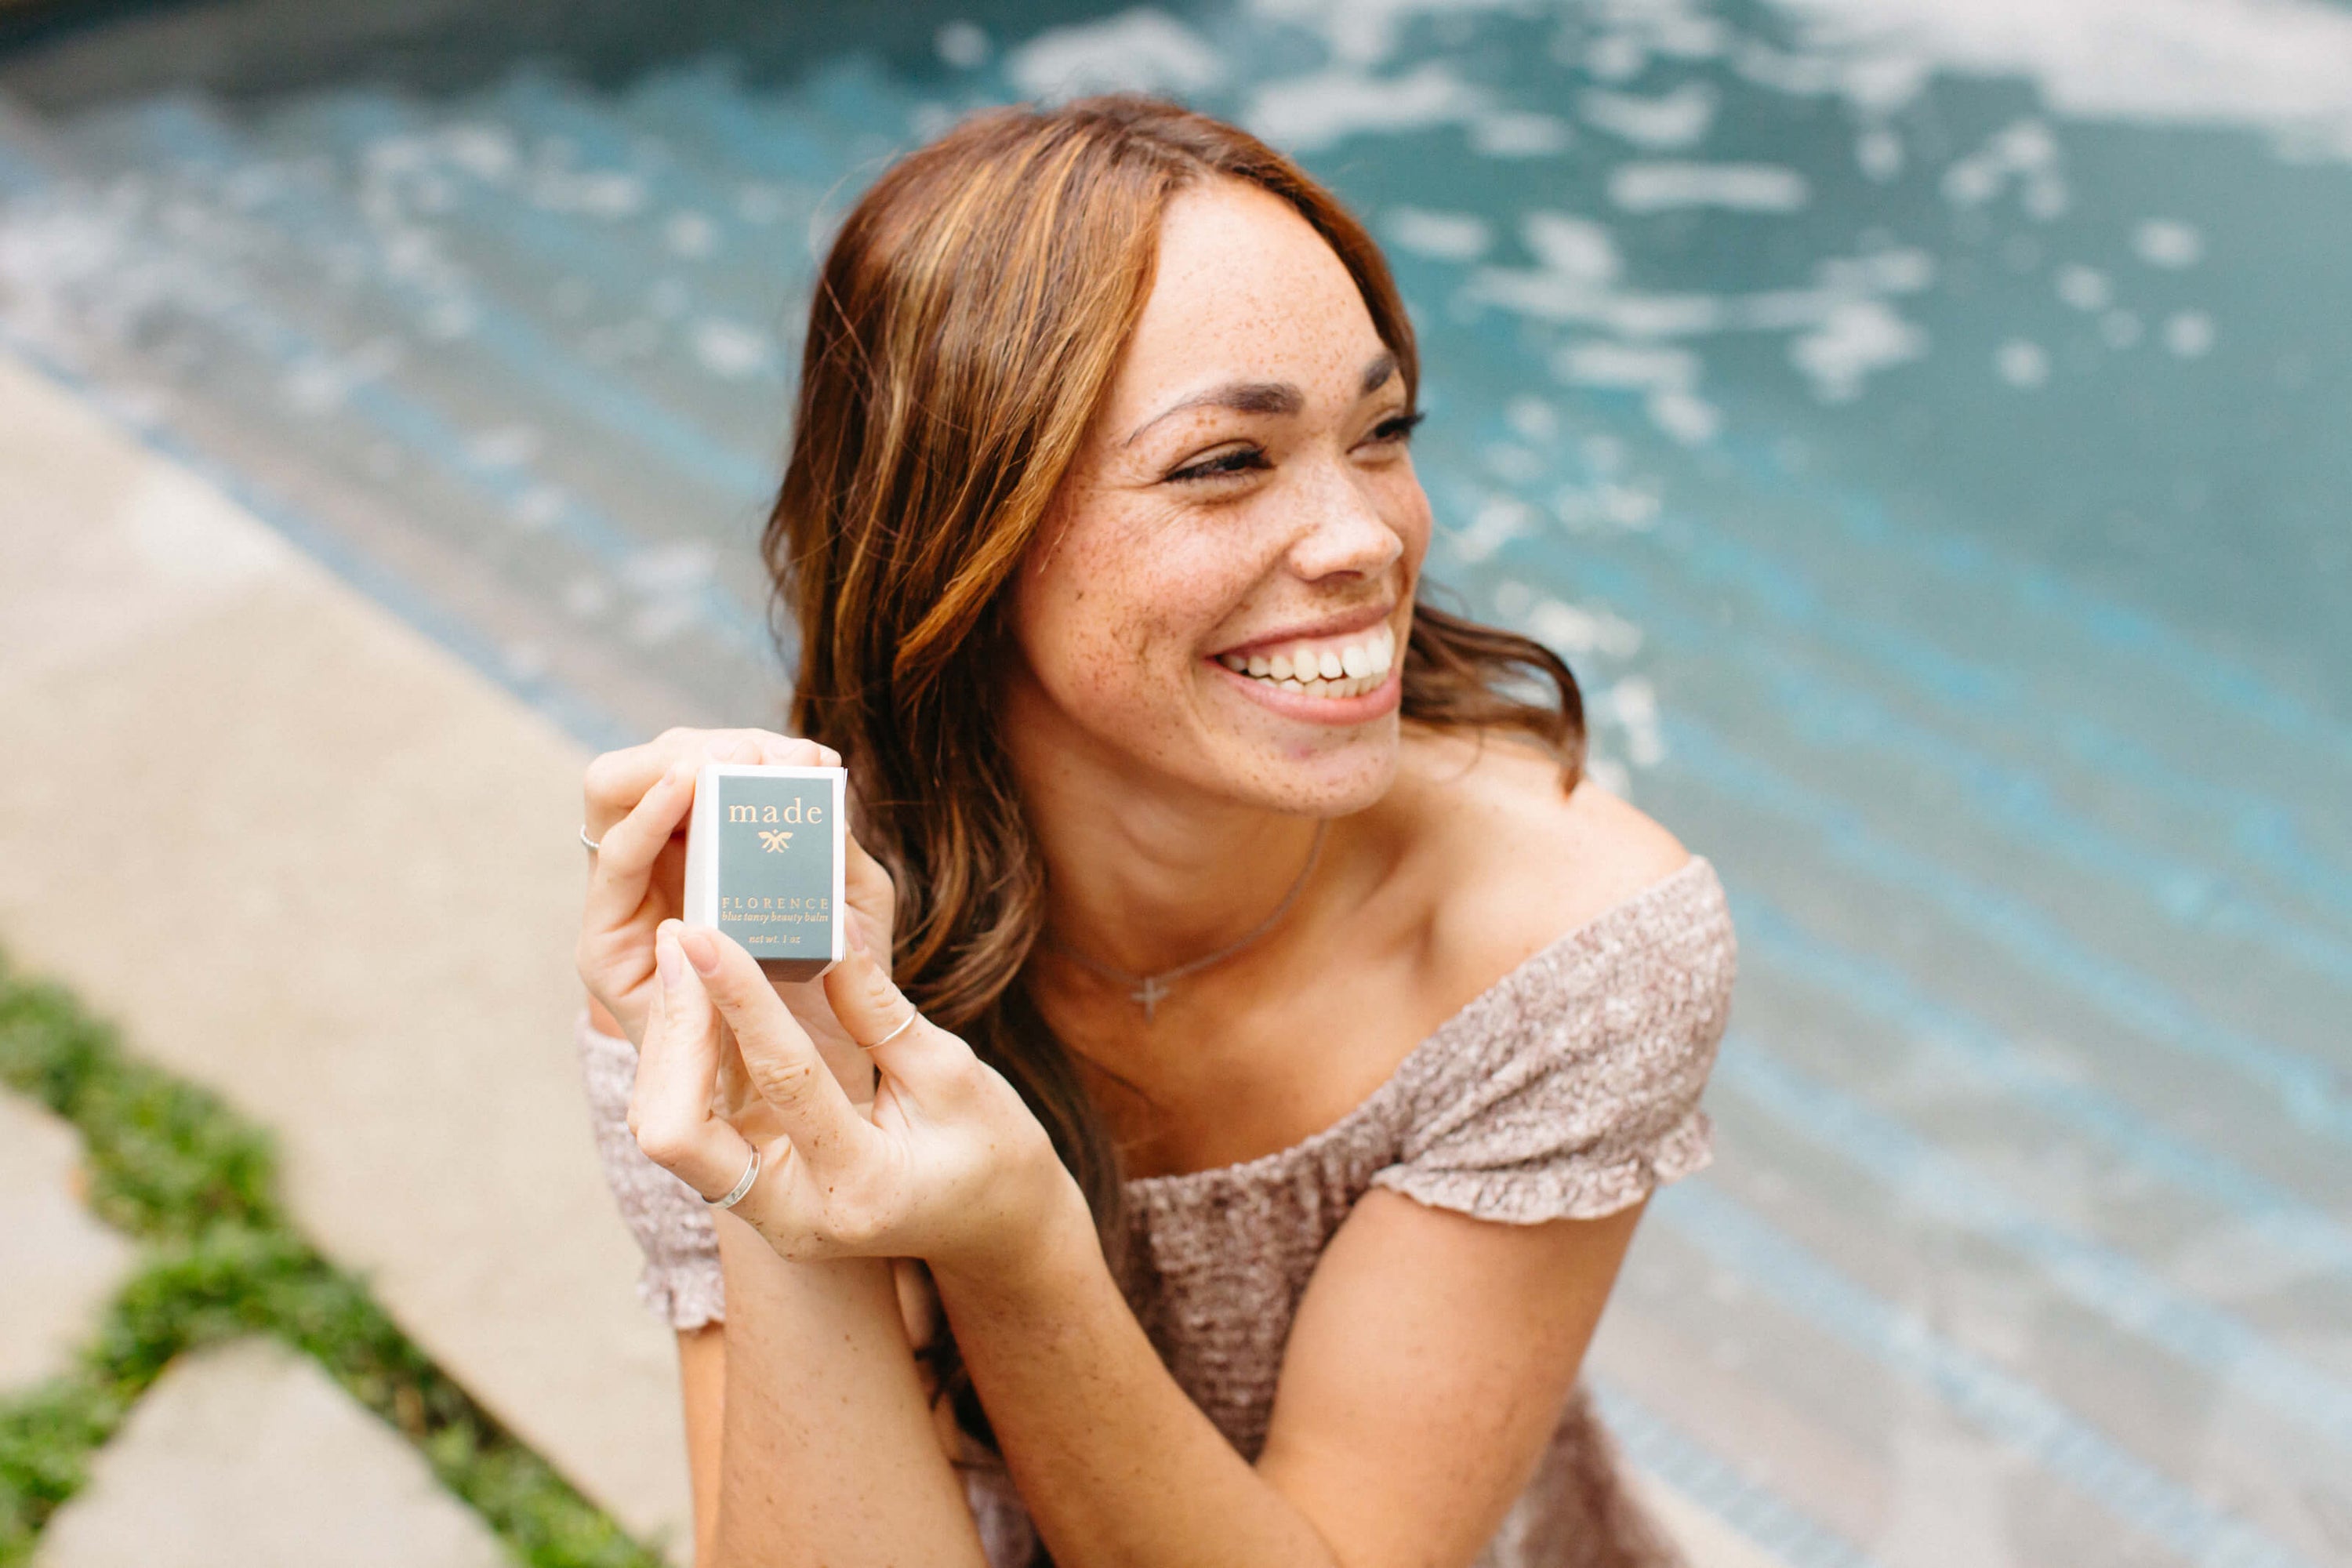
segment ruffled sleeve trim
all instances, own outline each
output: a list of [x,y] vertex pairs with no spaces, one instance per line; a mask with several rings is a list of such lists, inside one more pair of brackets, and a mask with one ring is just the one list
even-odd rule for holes
[[715,1229],[700,1195],[643,1153],[627,1125],[628,1104],[634,1087],[637,1053],[626,1039],[596,1030],[584,1008],[577,1017],[575,1032],[595,1149],[617,1209],[637,1244],[644,1261],[637,1283],[639,1300],[674,1329],[689,1330],[723,1321],[723,1285]]
[[1698,1105],[1727,1021],[1738,956],[1727,898],[1710,865],[1695,856],[1691,862],[1530,960],[1459,1016],[1412,1088],[1411,1114],[1396,1160],[1371,1173],[1369,1181],[1432,1205],[1511,1223],[1602,1216],[1633,1205],[1657,1186],[1701,1170],[1711,1156],[1712,1123]]
[[1603,1161],[1568,1164],[1540,1163],[1486,1170],[1425,1169],[1408,1164],[1391,1165],[1372,1174],[1371,1184],[1393,1190],[1425,1205],[1502,1223],[1529,1225],[1562,1218],[1596,1219],[1622,1210],[1643,1199],[1658,1186],[1704,1170],[1713,1160],[1712,1123],[1704,1110],[1694,1110],[1650,1151]]

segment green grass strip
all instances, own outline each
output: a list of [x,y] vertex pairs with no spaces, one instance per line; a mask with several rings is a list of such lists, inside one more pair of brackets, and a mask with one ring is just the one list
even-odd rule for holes
[[661,1562],[504,1428],[400,1331],[357,1278],[330,1263],[293,1229],[277,1195],[272,1141],[208,1093],[123,1053],[110,1026],[89,1015],[60,987],[15,975],[0,956],[0,1082],[41,1102],[81,1132],[92,1210],[142,1245],[142,1262],[68,1372],[0,1403],[0,1568],[25,1563],[49,1517],[87,1481],[89,1461],[173,1357],[187,1349],[257,1332],[271,1333],[314,1357],[352,1396],[406,1435],[446,1487],[475,1509],[519,1560],[539,1568],[653,1568]]

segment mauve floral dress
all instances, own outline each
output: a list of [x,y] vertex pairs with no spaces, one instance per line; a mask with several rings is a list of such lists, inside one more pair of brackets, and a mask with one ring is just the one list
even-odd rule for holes
[[[1171,1374],[1246,1458],[1263,1448],[1286,1337],[1318,1258],[1353,1205],[1370,1186],[1389,1187],[1423,1203],[1508,1224],[1604,1215],[1707,1163],[1712,1127],[1698,1103],[1726,1025],[1737,963],[1735,937],[1723,889],[1710,863],[1699,856],[1528,957],[1414,1047],[1387,1080],[1336,1123],[1284,1150],[1244,1163],[1126,1182],[1132,1236],[1123,1290]],[[1567,1401],[1535,1474],[1477,1561],[1477,1568],[1666,1568],[1683,1561],[1622,1484],[1613,1446],[1580,1385]],[[635,1056],[627,1041],[595,1031],[583,1016],[577,1032],[598,1149],[619,1205],[645,1252],[639,1294],[673,1328],[694,1328],[723,1317],[722,1279],[709,1211],[698,1195],[639,1152],[625,1123]],[[1035,1533],[1002,1467],[968,1468],[965,1483],[992,1568],[1019,1568],[1030,1561]]]

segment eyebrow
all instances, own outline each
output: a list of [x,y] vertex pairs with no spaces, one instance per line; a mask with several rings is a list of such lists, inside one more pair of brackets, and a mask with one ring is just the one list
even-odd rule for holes
[[[1213,387],[1181,399],[1143,422],[1122,444],[1130,446],[1153,426],[1179,413],[1203,406],[1223,407],[1252,414],[1294,416],[1304,410],[1305,396],[1298,387],[1289,383],[1234,382]],[[1394,353],[1384,352],[1369,363],[1359,381],[1359,397],[1368,395],[1386,384],[1397,371]]]

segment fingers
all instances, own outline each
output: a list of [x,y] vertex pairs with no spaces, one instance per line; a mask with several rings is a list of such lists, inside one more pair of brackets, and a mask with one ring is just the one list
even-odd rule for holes
[[869,1053],[883,1071],[902,1079],[933,1042],[932,1037],[952,1038],[923,1019],[877,962],[872,949],[854,942],[847,954],[823,978],[829,1004],[844,1029]]
[[603,838],[603,830],[626,816],[647,791],[677,763],[715,761],[806,766],[840,766],[840,753],[813,741],[751,729],[705,731],[680,728],[668,731],[645,744],[603,753],[590,763],[583,780],[583,822],[590,837]]
[[846,852],[844,868],[844,898],[851,912],[851,930],[855,936],[869,941],[883,952],[886,968],[895,921],[895,886],[887,868],[864,848],[853,833],[845,837]]
[[605,829],[594,858],[587,901],[587,915],[591,926],[610,927],[626,921],[642,904],[655,864],[685,817],[693,799],[693,782],[698,763],[682,758],[653,781],[625,816]]
[[737,1182],[750,1160],[751,1145],[736,1128],[710,1113],[720,1052],[719,1015],[678,945],[676,922],[665,922],[656,936],[657,985],[640,1054],[628,1117],[629,1127],[646,1154],[709,1199],[723,1196]]
[[678,928],[678,941],[719,1014],[734,1036],[747,1074],[798,1152],[818,1177],[849,1163],[876,1135],[871,1123],[856,1110],[814,1043],[791,1014],[748,951],[724,933],[699,928]]

